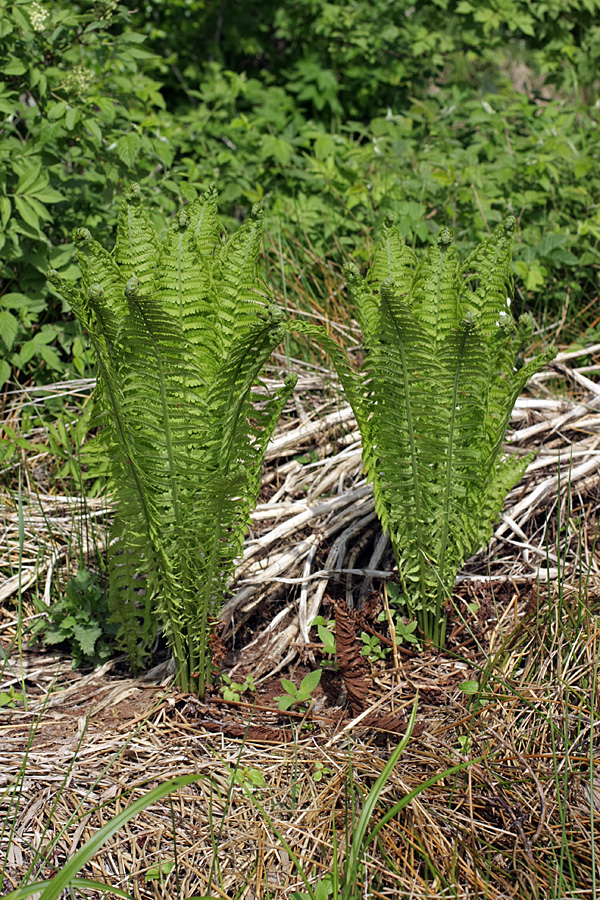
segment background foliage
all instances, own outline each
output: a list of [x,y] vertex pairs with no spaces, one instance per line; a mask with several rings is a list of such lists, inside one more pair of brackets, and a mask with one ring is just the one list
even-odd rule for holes
[[[416,248],[431,243],[442,226],[453,225],[460,251],[471,250],[508,211],[518,218],[515,264],[521,307],[533,311],[539,327],[562,328],[569,339],[596,320],[587,308],[596,298],[600,232],[599,113],[595,95],[600,32],[598,0],[510,0],[410,2],[406,0],[266,2],[257,7],[246,0],[175,0],[144,3],[0,0],[0,344],[0,381],[52,381],[62,374],[84,374],[88,366],[87,345],[68,309],[47,287],[43,273],[51,266],[71,280],[77,277],[70,232],[85,223],[104,241],[113,230],[121,188],[135,178],[150,197],[157,222],[216,180],[227,227],[236,228],[257,200],[265,207],[272,248],[281,248],[317,297],[328,293],[315,254],[336,266],[353,256],[364,265],[372,245],[370,227],[392,209],[408,242]],[[279,264],[269,274],[277,281]]]

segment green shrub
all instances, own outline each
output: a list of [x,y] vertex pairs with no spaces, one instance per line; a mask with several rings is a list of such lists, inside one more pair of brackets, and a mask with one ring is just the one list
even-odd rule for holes
[[72,657],[72,667],[98,667],[114,654],[117,626],[108,622],[108,593],[101,585],[94,574],[83,568],[68,582],[64,595],[55,600],[49,609],[48,620],[38,620],[34,626],[32,634],[47,645],[66,645]]
[[[65,359],[73,359],[74,370],[82,375],[89,359],[79,328],[66,316],[67,308],[53,303],[45,281],[45,272],[51,265],[67,278],[77,278],[70,235],[74,227],[90,223],[103,240],[111,232],[116,219],[118,194],[122,183],[130,181],[133,170],[156,181],[158,172],[171,164],[172,151],[164,136],[159,115],[165,110],[159,82],[147,73],[151,65],[156,75],[156,57],[143,47],[144,36],[129,29],[130,13],[110,0],[72,4],[62,0],[42,4],[28,0],[0,0],[0,203],[0,385],[12,374],[20,379],[53,380],[65,369]],[[163,184],[162,196],[168,199],[173,187]]]

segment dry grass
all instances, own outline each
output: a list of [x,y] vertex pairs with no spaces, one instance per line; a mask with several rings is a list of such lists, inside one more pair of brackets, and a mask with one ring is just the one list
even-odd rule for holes
[[[350,412],[338,403],[323,370],[304,367],[297,397],[269,452],[264,495],[255,512],[234,594],[225,607],[230,672],[252,671],[259,679],[256,709],[211,700],[202,706],[171,686],[165,666],[146,678],[126,678],[118,660],[87,676],[70,670],[69,660],[36,650],[25,651],[22,665],[15,650],[19,515],[13,489],[4,489],[0,641],[12,654],[4,666],[0,690],[26,683],[28,709],[0,707],[0,783],[9,830],[1,834],[7,857],[5,890],[19,884],[35,852],[51,847],[37,875],[50,876],[100,825],[142,792],[173,775],[199,771],[207,777],[133,819],[86,868],[85,874],[125,888],[136,898],[202,896],[283,898],[304,887],[287,854],[243,790],[252,789],[313,879],[331,870],[334,821],[344,860],[344,838],[397,739],[352,717],[341,696],[318,690],[311,713],[295,717],[290,728],[273,710],[279,675],[317,666],[321,651],[309,632],[313,616],[331,611],[329,598],[353,600],[377,592],[391,565],[390,551],[378,530],[370,491],[362,478],[358,439]],[[599,502],[600,388],[576,367],[577,357],[562,355],[554,369],[537,377],[516,408],[508,445],[516,452],[540,448],[521,485],[512,492],[490,547],[468,562],[458,581],[446,652],[397,648],[397,666],[391,658],[372,667],[366,712],[403,718],[418,694],[418,726],[385,789],[376,818],[408,792],[463,760],[473,764],[427,789],[382,830],[378,842],[368,848],[358,893],[368,897],[469,898],[593,897],[597,877],[592,814],[600,815],[600,792],[596,789],[598,633],[600,588],[596,535]],[[53,584],[63,583],[70,559],[101,545],[106,511],[101,500],[86,501],[51,493],[54,462],[40,431],[26,436],[40,453],[25,448],[15,459],[29,475],[23,487],[24,544],[20,583],[24,598],[24,624],[37,614],[29,598],[33,589],[50,604]],[[4,418],[17,428],[29,394],[14,396]],[[151,868],[176,858],[178,864],[160,880],[148,878]],[[459,685],[477,679],[480,691],[471,697]],[[66,397],[83,389],[77,383],[61,387]]]

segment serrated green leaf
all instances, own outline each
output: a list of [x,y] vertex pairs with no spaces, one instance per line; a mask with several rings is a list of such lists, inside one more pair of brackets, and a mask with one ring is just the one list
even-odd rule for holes
[[6,360],[0,359],[0,387],[4,384],[9,380],[11,373],[11,368],[9,364]]
[[8,350],[11,350],[18,331],[18,321],[14,315],[7,310],[0,310],[0,336],[4,342]]
[[10,199],[3,195],[0,199],[0,219],[2,227],[5,228],[10,218],[12,210]]
[[94,648],[97,640],[102,634],[102,628],[96,624],[87,625],[75,624],[73,627],[73,634],[79,645],[83,654],[90,657],[94,655]]
[[135,133],[131,133],[122,136],[118,139],[116,149],[118,155],[121,160],[129,169],[133,169],[140,149],[140,137]]
[[25,197],[16,196],[14,197],[15,205],[21,217],[28,225],[39,233],[40,231],[40,223],[37,214]]

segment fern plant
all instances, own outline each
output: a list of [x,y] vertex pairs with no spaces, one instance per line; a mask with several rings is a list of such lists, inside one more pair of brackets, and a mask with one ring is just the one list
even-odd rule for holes
[[451,596],[457,572],[464,561],[487,543],[508,491],[519,481],[532,457],[503,456],[503,443],[513,406],[528,379],[556,354],[552,348],[525,364],[521,353],[534,329],[531,317],[523,314],[516,324],[509,309],[512,288],[511,255],[515,221],[511,216],[461,264],[449,230],[445,228],[419,265],[388,216],[366,279],[352,266],[346,271],[362,332],[365,357],[361,370],[353,371],[332,341],[327,343],[357,418],[362,438],[364,467],[373,483],[376,509],[383,527],[389,531],[399,571],[405,607],[410,618],[416,618],[424,636],[441,647],[445,639],[445,601]]
[[171,645],[180,686],[203,696],[210,677],[210,627],[219,610],[245,536],[250,510],[258,495],[264,450],[296,381],[290,377],[279,391],[269,394],[260,383],[260,370],[283,336],[282,312],[262,299],[257,269],[263,219],[259,210],[225,243],[221,242],[215,188],[179,212],[162,244],[141,202],[139,185],[132,185],[121,208],[113,254],[101,247],[86,229],[79,229],[74,237],[82,273],[81,288],[64,281],[54,270],[47,274],[50,281],[68,301],[90,337],[97,357],[101,433],[110,461],[110,486],[116,502],[109,547],[109,599],[112,615],[120,624],[119,638],[135,669],[142,665],[160,622]]

